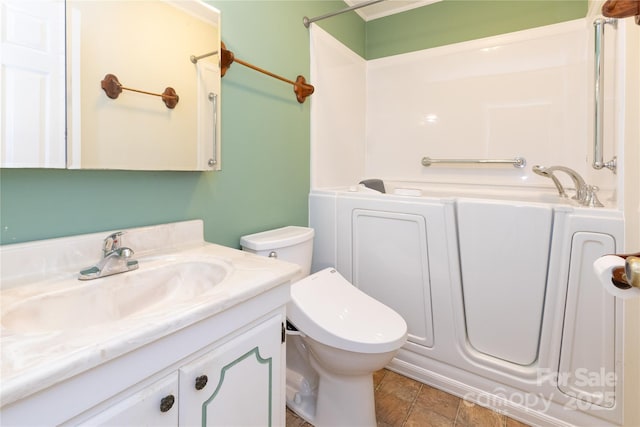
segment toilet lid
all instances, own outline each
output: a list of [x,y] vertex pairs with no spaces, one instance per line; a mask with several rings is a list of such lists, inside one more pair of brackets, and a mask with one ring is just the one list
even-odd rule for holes
[[333,268],[327,268],[293,284],[291,288],[292,299],[287,308],[287,315],[290,321],[304,334],[323,344],[349,351],[365,353],[379,353],[398,350],[406,342],[407,326],[403,318],[393,310],[364,293],[351,284]]

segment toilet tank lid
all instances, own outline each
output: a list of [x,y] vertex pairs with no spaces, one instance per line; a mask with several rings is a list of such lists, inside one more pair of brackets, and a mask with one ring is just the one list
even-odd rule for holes
[[240,237],[240,243],[242,247],[258,251],[262,250],[275,249],[286,247],[305,242],[313,238],[315,232],[312,228],[296,226],[288,226],[280,228],[266,231]]

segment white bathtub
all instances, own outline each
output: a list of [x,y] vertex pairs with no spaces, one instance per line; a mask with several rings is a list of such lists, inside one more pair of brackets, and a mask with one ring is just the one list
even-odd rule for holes
[[384,182],[389,194],[382,194],[358,187],[313,190],[310,195],[310,225],[316,230],[313,271],[333,265],[356,286],[399,312],[409,324],[409,339],[389,368],[485,406],[489,406],[532,425],[620,425],[622,421],[622,337],[620,304],[601,287],[591,269],[596,257],[622,249],[623,223],[619,210],[581,207],[547,189],[467,186],[440,184]]

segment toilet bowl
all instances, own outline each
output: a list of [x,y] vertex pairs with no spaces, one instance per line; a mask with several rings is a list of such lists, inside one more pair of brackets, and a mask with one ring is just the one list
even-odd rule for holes
[[403,318],[393,310],[359,290],[351,284],[333,268],[328,268],[303,278],[310,269],[313,230],[305,227],[286,227],[242,237],[241,242],[243,249],[258,254],[300,263],[303,272],[291,286],[291,300],[287,306],[288,329],[287,344],[287,406],[308,422],[318,427],[329,426],[376,426],[373,384],[373,373],[388,364],[407,339],[407,325]]

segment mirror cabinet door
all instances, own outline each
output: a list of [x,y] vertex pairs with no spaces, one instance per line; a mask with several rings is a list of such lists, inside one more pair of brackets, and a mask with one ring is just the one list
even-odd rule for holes
[[[220,169],[220,72],[218,52],[220,48],[220,12],[199,0],[143,0],[139,1],[85,0],[0,0],[3,31],[1,58],[2,72],[0,123],[2,167],[55,167],[75,169],[95,169],[211,171]],[[193,62],[190,57],[217,52]],[[42,41],[43,49],[36,44]]]
[[[219,130],[220,86],[219,55],[212,55],[193,63],[189,57],[220,49],[220,28],[218,11],[198,1],[100,1],[67,0],[67,80],[70,95],[67,106],[68,116],[67,164],[69,168],[145,170],[219,170]],[[116,92],[109,93],[109,87]]]

